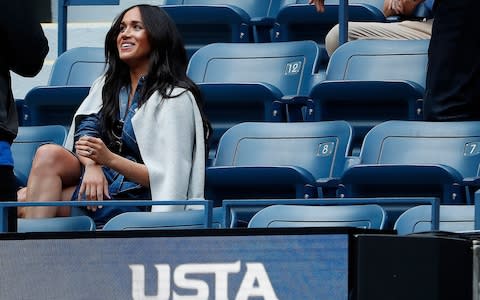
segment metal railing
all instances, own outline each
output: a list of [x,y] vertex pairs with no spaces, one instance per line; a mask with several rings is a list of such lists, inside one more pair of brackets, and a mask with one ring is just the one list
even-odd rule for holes
[[75,207],[98,206],[143,206],[166,205],[179,205],[183,206],[188,205],[200,205],[204,206],[204,222],[205,228],[211,228],[212,218],[213,202],[210,200],[137,200],[108,200],[104,201],[56,201],[34,202],[16,202],[12,201],[8,202],[0,202],[0,232],[6,232],[8,227],[8,218],[7,216],[9,207],[37,207],[41,206],[48,207],[55,207],[66,206]]
[[118,5],[120,0],[58,0],[58,52],[58,56],[65,52],[67,48],[67,34],[68,12],[68,6],[79,6],[102,5]]

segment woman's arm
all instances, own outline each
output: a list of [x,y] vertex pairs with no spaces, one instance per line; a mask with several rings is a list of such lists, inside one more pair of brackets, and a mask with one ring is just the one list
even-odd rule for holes
[[90,161],[98,165],[106,166],[124,175],[127,179],[147,187],[150,185],[149,180],[148,171],[145,165],[140,163],[134,162],[110,151],[100,138],[89,136],[83,136],[76,142],[75,146],[80,157],[86,162]]
[[[79,149],[75,147],[74,150],[76,151],[78,159],[85,168],[78,196],[79,200],[83,199],[90,200],[102,200],[105,198],[110,198],[108,187],[108,183],[102,169],[102,166],[98,164],[93,160],[87,156],[82,156],[82,148]],[[86,136],[94,138],[99,136],[98,124],[99,124],[99,114],[91,114],[84,116],[79,116],[74,136],[74,140],[78,140]],[[96,210],[96,207],[86,207],[92,210]]]

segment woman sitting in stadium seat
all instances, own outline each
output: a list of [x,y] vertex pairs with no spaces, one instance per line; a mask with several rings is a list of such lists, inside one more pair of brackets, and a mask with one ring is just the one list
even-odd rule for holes
[[[18,193],[20,201],[32,201],[130,199],[180,200],[204,198],[204,177],[206,141],[210,132],[210,126],[203,114],[199,89],[186,75],[187,59],[183,43],[175,25],[168,15],[158,6],[136,5],[125,10],[114,22],[106,36],[105,44],[107,67],[105,74],[94,82],[87,97],[77,111],[71,126],[65,147],[49,144],[41,146],[36,152],[27,186]],[[85,210],[100,226],[117,214],[127,211],[146,210],[142,207],[94,207]],[[71,215],[70,207],[27,207],[20,213],[27,218],[37,218]],[[167,211],[179,208],[168,206],[153,206],[152,211]]]

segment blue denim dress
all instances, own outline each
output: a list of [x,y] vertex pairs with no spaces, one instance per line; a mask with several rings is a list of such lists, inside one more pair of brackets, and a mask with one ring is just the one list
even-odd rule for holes
[[[109,192],[112,200],[146,200],[151,199],[151,193],[149,188],[128,180],[121,174],[116,171],[104,166],[103,170],[109,185]],[[119,124],[123,123],[120,139],[121,140],[118,154],[132,161],[143,163],[131,121],[137,110],[138,104],[139,91],[142,81],[140,81],[132,102],[123,120],[120,117],[123,113],[121,108],[119,114]],[[121,213],[131,211],[147,211],[149,208],[142,206],[137,207],[133,206],[103,206],[103,208],[98,209],[94,212],[84,209],[83,212],[93,218],[100,229],[109,219]],[[100,113],[86,116],[77,124],[74,138],[76,142],[80,137],[86,135],[101,138],[104,142],[106,138],[101,136],[100,123]],[[120,95],[120,105],[126,107],[126,101],[129,93],[127,88],[122,88]],[[72,201],[78,199],[78,194],[81,182],[81,180],[72,197]]]

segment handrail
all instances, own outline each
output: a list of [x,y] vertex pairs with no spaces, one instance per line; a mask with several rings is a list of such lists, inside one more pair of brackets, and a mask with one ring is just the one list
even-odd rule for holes
[[57,20],[58,26],[58,30],[57,34],[58,38],[58,51],[57,56],[59,56],[66,51],[67,47],[67,33],[68,11],[68,6],[75,6],[98,5],[118,5],[120,0],[58,0],[58,15]]
[[348,40],[348,21],[349,17],[348,10],[348,0],[340,0],[339,5],[340,3],[339,10],[339,45],[341,45],[347,42]]
[[165,205],[203,205],[204,207],[205,228],[211,228],[212,220],[213,200],[106,200],[104,201],[61,201],[29,202],[18,202],[12,201],[4,202],[0,202],[0,232],[7,232],[7,216],[9,207],[34,207],[45,206],[49,207],[56,206],[54,207],[63,206],[77,207],[94,206],[142,206]]

